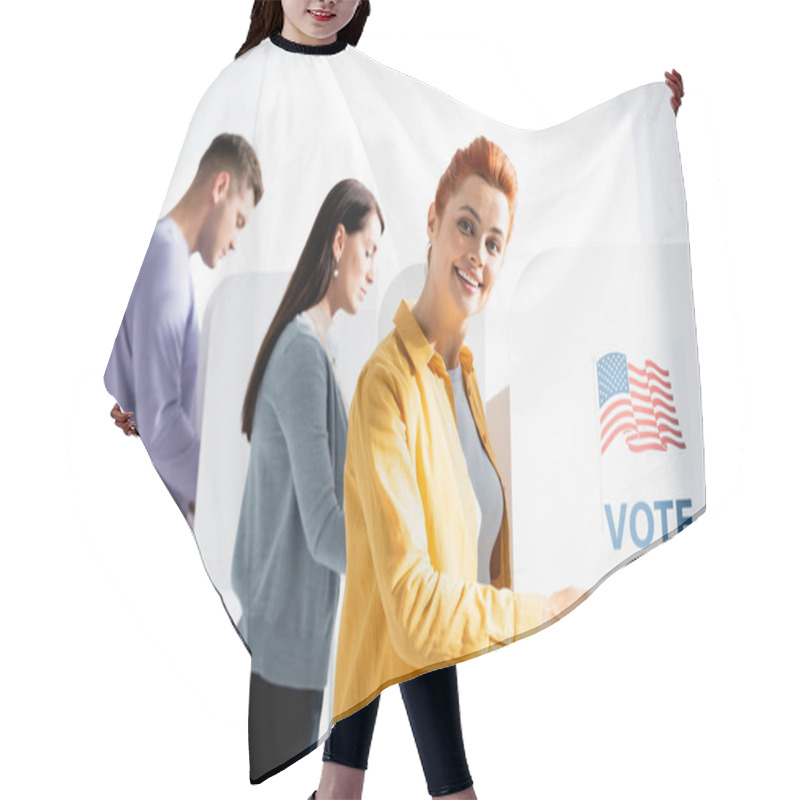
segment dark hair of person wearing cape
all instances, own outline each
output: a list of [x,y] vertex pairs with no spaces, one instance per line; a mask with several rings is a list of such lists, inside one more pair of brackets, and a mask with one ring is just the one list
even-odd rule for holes
[[[255,0],[251,12],[251,22],[246,39],[236,54],[236,59],[265,40],[276,34],[284,34],[288,14],[284,14],[284,6],[301,6],[296,0]],[[346,41],[350,46],[357,46],[371,10],[369,0],[361,0],[357,4],[353,17],[341,28],[333,32],[337,39]],[[321,7],[336,6],[335,2],[318,2],[314,3],[302,3],[302,5]],[[334,28],[337,22],[332,20]],[[319,36],[313,37],[319,41]]]

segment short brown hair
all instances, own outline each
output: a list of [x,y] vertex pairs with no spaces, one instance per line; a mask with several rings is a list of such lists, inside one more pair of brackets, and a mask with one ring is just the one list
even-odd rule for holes
[[441,218],[445,206],[452,195],[466,178],[474,174],[480,176],[491,186],[504,194],[508,201],[510,215],[508,241],[512,232],[517,203],[518,181],[516,171],[510,159],[498,145],[482,136],[472,141],[467,147],[458,150],[453,157],[447,169],[440,179],[435,196],[435,213]]
[[259,161],[253,148],[242,136],[229,133],[217,135],[202,157],[196,175],[201,178],[223,171],[229,172],[234,183],[240,191],[250,187],[254,195],[254,206],[258,204],[264,192],[261,171]]

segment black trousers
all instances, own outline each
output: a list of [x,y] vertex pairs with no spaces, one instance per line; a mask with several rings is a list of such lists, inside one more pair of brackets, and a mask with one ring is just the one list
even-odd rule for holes
[[261,782],[289,766],[315,748],[318,744],[320,716],[324,691],[296,689],[272,684],[255,673],[251,673],[248,725],[250,768],[250,779],[253,784]]
[[[461,727],[456,668],[453,666],[423,674],[399,685],[424,772],[430,796],[436,797],[467,789],[473,785],[466,758]],[[324,748],[323,759],[357,769],[366,770],[380,699],[380,694],[370,704],[335,724]]]

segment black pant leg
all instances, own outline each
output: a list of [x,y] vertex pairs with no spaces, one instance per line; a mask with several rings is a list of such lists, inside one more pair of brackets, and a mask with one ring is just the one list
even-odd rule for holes
[[325,743],[323,755],[323,761],[330,761],[357,769],[366,770],[379,704],[380,694],[375,699],[358,711],[334,724],[331,734]]
[[435,797],[463,790],[473,785],[465,754],[461,724],[456,669],[454,665],[446,668],[432,671],[400,684],[401,691],[425,775],[430,795]]

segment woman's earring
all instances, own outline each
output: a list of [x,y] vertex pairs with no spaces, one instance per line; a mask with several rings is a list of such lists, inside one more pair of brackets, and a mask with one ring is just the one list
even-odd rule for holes
[[339,261],[338,257],[335,261],[336,266],[333,272],[333,278],[337,278],[339,274],[338,265],[339,265]]
[[430,266],[432,243],[429,242],[427,249],[426,258],[427,265]]

